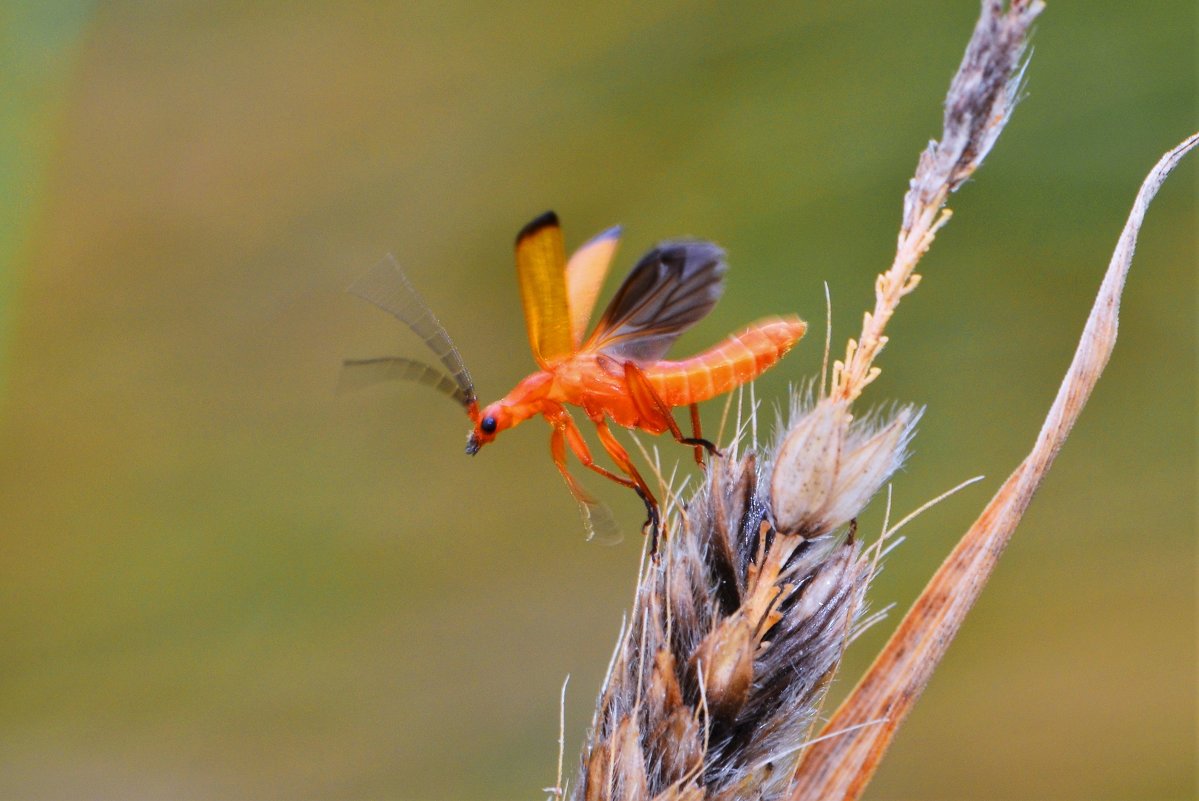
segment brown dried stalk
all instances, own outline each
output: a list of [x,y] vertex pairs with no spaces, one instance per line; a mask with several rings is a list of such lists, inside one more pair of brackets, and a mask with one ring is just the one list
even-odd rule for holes
[[789,423],[764,456],[740,451],[741,433],[710,466],[703,483],[685,504],[666,491],[670,536],[659,559],[643,565],[631,619],[622,631],[574,783],[553,793],[577,799],[858,799],[893,735],[920,693],[974,600],[1105,365],[1114,342],[1119,296],[1145,208],[1170,169],[1198,140],[1194,136],[1162,160],[1143,186],[1065,381],[1036,445],[935,576],[862,682],[816,736],[811,735],[821,701],[847,643],[861,624],[865,592],[889,533],[865,550],[855,536],[855,518],[903,461],[919,412],[904,406],[885,416],[855,420],[851,404],[879,372],[873,361],[887,341],[882,331],[901,298],[917,286],[916,265],[950,214],[943,208],[949,194],[977,169],[1010,116],[1023,72],[1023,55],[1030,25],[1042,8],[1041,0],[982,0],[982,14],[947,98],[943,136],[923,153],[904,203],[904,216],[894,263],[876,282],[876,308],[865,316],[862,334],[834,367],[832,386],[814,402],[793,401]]

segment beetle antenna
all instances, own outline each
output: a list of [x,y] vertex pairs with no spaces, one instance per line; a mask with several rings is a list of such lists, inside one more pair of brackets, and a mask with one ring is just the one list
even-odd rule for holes
[[458,350],[442,325],[410,282],[392,255],[388,254],[347,288],[348,292],[367,301],[402,321],[421,338],[449,372],[449,377],[427,364],[414,360],[398,358],[346,360],[347,373],[362,374],[362,381],[355,375],[347,384],[354,386],[396,378],[416,381],[433,387],[449,395],[465,407],[472,416],[477,404],[473,382]]
[[461,405],[469,407],[471,401],[457,383],[442,371],[422,361],[400,357],[378,357],[362,359],[345,359],[336,391],[341,392],[356,390],[379,383],[394,380],[412,381],[428,386],[448,396]]

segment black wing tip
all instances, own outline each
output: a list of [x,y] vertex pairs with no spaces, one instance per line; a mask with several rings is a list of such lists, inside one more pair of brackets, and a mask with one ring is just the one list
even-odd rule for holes
[[516,238],[517,245],[526,238],[531,236],[543,229],[549,227],[560,227],[559,220],[555,212],[551,210],[545,212],[538,216],[521,228]]
[[721,277],[728,269],[727,252],[720,246],[713,242],[706,240],[685,239],[687,240],[671,240],[660,242],[644,257],[643,261],[655,260],[671,265],[676,269],[689,273],[703,269],[713,269]]
[[724,248],[716,243],[709,240],[697,239],[673,239],[662,241],[656,244],[654,249],[661,251],[680,251],[713,256],[719,258],[725,258],[727,254]]

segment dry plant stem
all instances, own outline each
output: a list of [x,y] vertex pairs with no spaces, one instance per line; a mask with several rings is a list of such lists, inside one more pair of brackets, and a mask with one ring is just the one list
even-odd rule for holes
[[848,343],[845,360],[834,363],[832,399],[848,401],[855,400],[880,372],[873,362],[888,340],[883,330],[903,296],[915,289],[921,279],[914,269],[951,213],[943,208],[949,195],[977,170],[1004,127],[1018,98],[1026,42],[1031,25],[1045,5],[1041,0],[1012,0],[1005,11],[1003,0],[982,0],[982,11],[946,99],[941,141],[932,141],[922,154],[904,201],[904,215],[893,265],[876,280],[876,303],[873,311],[865,313],[861,337]]
[[1199,142],[1197,133],[1163,156],[1142,185],[1089,316],[1073,360],[1031,452],[1015,470],[931,580],[861,682],[823,728],[825,733],[849,730],[867,721],[884,720],[880,725],[860,727],[842,737],[833,737],[814,744],[805,752],[793,786],[792,801],[859,798],[896,731],[919,696],[989,576],[1035,492],[1085,404],[1109,358],[1116,339],[1120,298],[1144,215],[1154,195],[1179,160]]

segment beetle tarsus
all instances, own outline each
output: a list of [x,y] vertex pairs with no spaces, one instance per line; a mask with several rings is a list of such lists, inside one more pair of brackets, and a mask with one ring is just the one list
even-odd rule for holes
[[723,457],[723,453],[710,441],[706,439],[698,437],[681,438],[680,442],[684,444],[701,447],[711,456],[719,458]]
[[638,486],[633,487],[646,506],[647,518],[643,526],[643,534],[647,531],[651,539],[650,548],[650,555],[656,560],[658,555],[661,529],[661,523],[659,509],[655,500]]

